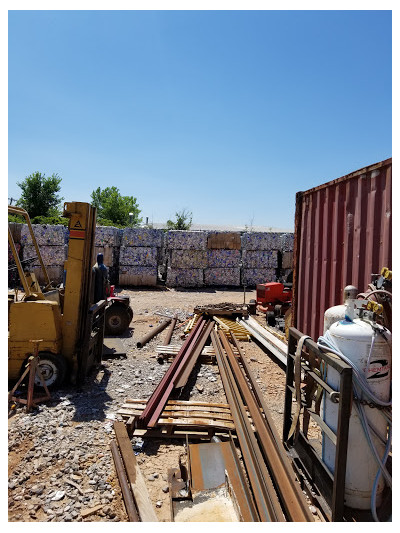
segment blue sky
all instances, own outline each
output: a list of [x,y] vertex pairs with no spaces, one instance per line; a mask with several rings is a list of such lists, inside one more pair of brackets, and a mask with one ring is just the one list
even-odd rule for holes
[[192,211],[195,224],[248,225],[294,229],[295,194],[392,156],[391,61],[391,11],[9,11],[8,33],[8,145],[9,197],[18,198],[21,190],[16,184],[37,169],[47,175],[58,173],[62,179],[62,196],[68,201],[90,201],[90,193],[98,187],[117,186],[122,194],[136,197],[143,216],[154,222],[164,222],[183,207]]

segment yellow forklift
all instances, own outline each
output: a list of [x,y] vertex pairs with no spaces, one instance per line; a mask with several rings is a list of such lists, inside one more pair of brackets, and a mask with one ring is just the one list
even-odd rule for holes
[[[60,288],[53,287],[44,264],[28,213],[24,209],[13,206],[8,207],[8,213],[24,216],[37,254],[45,283],[44,287],[40,287],[35,274],[22,266],[12,234],[9,226],[8,240],[23,288],[22,294],[15,290],[9,297],[9,319],[8,374],[10,380],[17,380],[23,372],[29,358],[33,353],[32,341],[40,339],[39,352],[39,367],[47,387],[56,388],[67,378],[71,384],[81,383],[93,365],[101,362],[104,334],[106,299],[94,303],[94,277],[92,266],[95,262],[94,251],[96,220],[96,208],[87,203],[77,202],[66,202],[64,206],[63,216],[69,218],[69,242],[67,259],[64,264],[64,285]],[[41,380],[37,377],[34,385],[42,386]]]

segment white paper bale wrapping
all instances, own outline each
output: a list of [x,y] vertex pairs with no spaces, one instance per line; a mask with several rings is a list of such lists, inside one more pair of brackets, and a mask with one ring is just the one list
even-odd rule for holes
[[204,281],[206,286],[211,285],[217,285],[240,286],[240,268],[207,268],[204,272]]
[[109,226],[97,226],[95,232],[95,246],[120,246],[122,230],[115,227]]
[[278,250],[243,250],[243,264],[244,268],[258,269],[273,268],[278,268]]
[[120,266],[119,273],[119,285],[136,286],[152,286],[156,285],[157,281],[157,267],[133,266]]
[[124,228],[122,235],[122,246],[142,247],[161,247],[163,243],[163,237],[164,233],[162,230],[147,228]]
[[[67,245],[62,245],[60,246],[40,246],[40,251],[43,261],[46,266],[64,266],[64,262],[67,258],[67,252],[68,248]],[[23,248],[22,258],[25,261],[32,258],[34,259],[30,264],[34,266],[41,265],[37,256],[36,250],[33,244],[29,245],[25,245]]]
[[166,246],[168,249],[189,250],[207,250],[207,232],[197,231],[188,231],[172,230],[167,232],[166,237]]
[[231,268],[240,266],[241,258],[241,250],[232,250],[216,249],[214,250],[207,250],[207,266],[210,268]]
[[[38,245],[41,246],[61,246],[65,244],[66,240],[67,228],[62,225],[46,225],[36,224],[32,225],[34,234]],[[27,224],[24,224],[21,230],[21,245],[31,245],[33,244],[29,229]]]
[[120,256],[119,261],[120,265],[142,266],[147,267],[157,267],[157,248],[153,247],[144,247],[122,246],[120,249]]
[[174,287],[200,287],[204,286],[204,282],[203,269],[179,269],[167,268],[167,278],[166,282],[167,286]]
[[293,249],[294,235],[291,233],[258,232],[257,232],[252,233],[244,233],[241,238],[242,250],[276,250],[287,251]]
[[276,281],[276,273],[275,269],[251,269],[243,268],[242,271],[242,284],[249,286],[254,286],[258,284]]
[[173,268],[178,268],[183,269],[190,268],[195,269],[207,267],[207,252],[204,250],[174,250],[170,250],[170,254],[169,265]]

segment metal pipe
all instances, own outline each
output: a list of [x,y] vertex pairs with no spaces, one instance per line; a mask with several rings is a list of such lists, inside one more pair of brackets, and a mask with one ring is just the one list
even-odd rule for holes
[[164,345],[169,345],[171,340],[172,336],[177,320],[177,316],[175,315],[172,320],[170,327],[167,332],[166,337],[165,335]]
[[110,446],[113,458],[116,471],[120,485],[126,510],[128,517],[128,522],[139,522],[139,518],[134,501],[133,496],[129,487],[122,460],[119,453],[119,449],[117,444],[115,440],[111,440]]
[[171,319],[166,320],[160,324],[150,332],[140,339],[137,343],[137,348],[141,348],[155,336],[162,331],[171,323]]

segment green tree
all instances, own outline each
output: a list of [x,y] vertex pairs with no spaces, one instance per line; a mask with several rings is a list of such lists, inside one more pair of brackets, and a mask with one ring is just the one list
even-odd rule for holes
[[189,230],[192,224],[192,212],[190,212],[186,209],[182,209],[182,210],[175,213],[176,221],[168,220],[167,223],[167,228],[177,230]]
[[143,219],[139,217],[140,211],[137,203],[137,199],[131,196],[122,196],[117,187],[113,186],[102,189],[99,187],[91,193],[92,203],[97,209],[97,217],[99,225],[112,225],[122,227],[139,224]]
[[49,178],[37,171],[27,177],[21,182],[16,182],[22,191],[20,199],[17,201],[17,205],[25,209],[31,218],[40,216],[45,217],[56,217],[60,215],[60,203],[64,199],[57,194],[61,189],[60,184],[62,180],[58,175],[53,173]]

